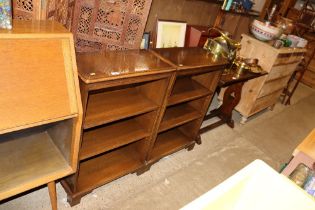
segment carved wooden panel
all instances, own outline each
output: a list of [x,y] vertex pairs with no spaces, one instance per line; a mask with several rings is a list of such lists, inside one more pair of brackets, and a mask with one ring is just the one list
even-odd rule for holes
[[45,15],[47,19],[50,19],[55,20],[59,22],[65,26],[69,29],[71,29],[73,15],[73,11],[75,3],[75,0],[45,0],[47,1]]
[[76,51],[82,51],[114,50],[129,49],[134,49],[139,48],[142,37],[148,14],[152,0],[77,0],[75,5],[72,31],[75,37]]
[[69,29],[71,28],[71,25],[75,0],[13,0],[13,17],[16,19],[30,20],[33,19],[43,19],[41,20],[50,19],[55,20],[63,24]]
[[40,16],[40,10],[39,12],[41,1],[39,0],[13,0],[13,16],[15,19],[30,20]]

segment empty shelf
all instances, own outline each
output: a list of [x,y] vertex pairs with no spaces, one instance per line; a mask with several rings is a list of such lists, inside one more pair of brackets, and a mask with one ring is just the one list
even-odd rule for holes
[[176,128],[160,134],[159,133],[157,138],[152,152],[150,156],[150,160],[152,161],[156,160],[180,150],[194,143],[194,141],[183,134],[179,129]]
[[159,132],[162,132],[169,129],[186,123],[201,117],[200,113],[187,103],[186,103],[175,106],[169,107],[168,107],[165,112],[163,119],[159,128]]
[[89,131],[85,131],[83,134],[83,138],[82,145],[80,153],[80,159],[82,160],[93,156],[130,143],[141,139],[149,136],[151,134],[147,130],[140,125],[134,118],[126,120],[120,122],[114,123],[110,125],[99,128]]
[[176,80],[172,93],[168,100],[168,105],[174,105],[183,102],[189,101],[194,99],[211,94],[211,92],[206,88],[197,82],[190,78],[180,78]]
[[1,164],[0,177],[0,200],[7,198],[14,195],[47,183],[53,180],[55,180],[70,174],[72,169],[52,141],[49,135],[45,131],[33,134],[25,135],[12,135],[6,139],[6,136],[0,138],[0,160]]
[[117,120],[151,111],[157,109],[157,105],[155,104],[137,91],[136,88],[127,88],[121,90],[109,91],[101,93],[91,94],[89,99],[89,103],[87,108],[85,121],[84,126],[85,129],[91,128],[97,126]]
[[102,185],[120,177],[127,174],[132,172],[143,166],[143,164],[139,157],[138,152],[135,150],[135,143],[124,147],[116,149],[98,157],[88,160],[80,164],[80,173],[78,179],[78,192],[88,192]]

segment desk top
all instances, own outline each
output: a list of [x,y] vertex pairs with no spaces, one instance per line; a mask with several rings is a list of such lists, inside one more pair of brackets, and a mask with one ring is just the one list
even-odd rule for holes
[[221,87],[225,87],[233,84],[241,82],[245,82],[252,79],[262,76],[266,75],[268,73],[264,71],[260,73],[253,73],[248,71],[244,71],[243,73],[238,76],[240,77],[236,77],[236,70],[234,69],[235,70],[227,71],[223,72],[218,85]]
[[293,153],[293,155],[295,155],[299,152],[303,152],[304,153],[315,160],[315,129],[313,129],[311,133],[300,143]]

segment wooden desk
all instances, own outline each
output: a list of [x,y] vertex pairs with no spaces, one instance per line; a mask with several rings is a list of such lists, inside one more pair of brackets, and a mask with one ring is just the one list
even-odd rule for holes
[[236,77],[236,68],[231,71],[225,71],[222,75],[218,84],[218,88],[222,88],[227,87],[224,93],[222,105],[218,109],[212,110],[209,114],[205,116],[204,120],[207,120],[217,116],[220,120],[212,124],[200,129],[200,133],[203,133],[213,129],[221,125],[226,123],[229,127],[234,128],[234,122],[232,119],[232,111],[237,105],[241,99],[242,88],[245,82],[249,80],[254,79],[267,74],[267,72],[259,73],[258,74],[245,71],[240,75]]
[[82,112],[72,34],[55,21],[28,21],[14,20],[12,30],[0,30],[0,61],[1,65],[0,90],[0,114],[1,118],[0,125],[0,201],[10,197],[45,184],[48,184],[52,207],[57,210],[57,202],[55,181],[76,172],[82,116]]

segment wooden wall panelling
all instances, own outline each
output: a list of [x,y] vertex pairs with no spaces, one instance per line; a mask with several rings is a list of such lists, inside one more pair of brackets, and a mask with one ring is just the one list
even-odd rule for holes
[[195,25],[209,26],[213,25],[215,19],[219,11],[220,5],[207,2],[198,1],[180,0],[154,0],[152,3],[151,9],[149,14],[147,23],[145,29],[146,32],[154,31],[157,19],[176,20],[181,21],[185,21],[188,23],[186,24]]

